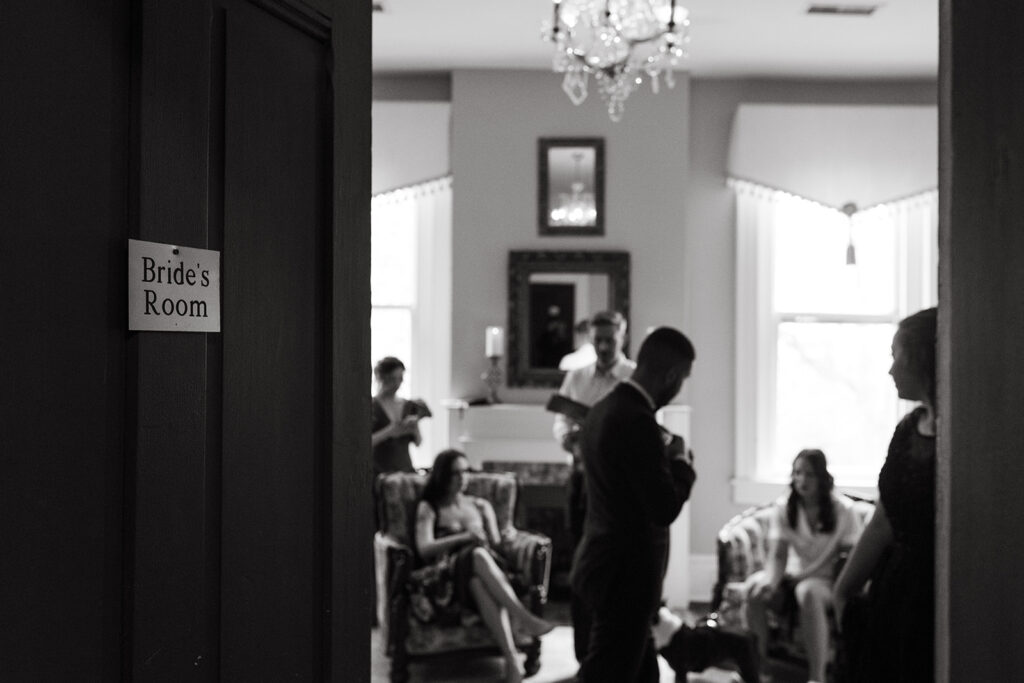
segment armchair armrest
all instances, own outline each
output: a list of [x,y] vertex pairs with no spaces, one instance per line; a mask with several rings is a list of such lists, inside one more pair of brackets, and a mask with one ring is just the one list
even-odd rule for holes
[[385,585],[390,593],[394,582],[395,572],[400,569],[406,572],[410,571],[415,557],[411,547],[400,542],[392,536],[377,531],[374,537],[374,549],[375,557],[378,561],[377,566],[379,571],[383,570]]
[[374,535],[374,550],[377,593],[377,617],[382,630],[382,640],[389,655],[393,652],[396,643],[405,638],[407,629],[408,597],[405,586],[414,564],[414,553],[410,547],[401,543],[391,536],[378,532]]
[[518,530],[503,539],[499,549],[508,562],[514,578],[524,588],[536,592],[541,604],[546,603],[551,567],[551,540],[545,535],[527,531]]

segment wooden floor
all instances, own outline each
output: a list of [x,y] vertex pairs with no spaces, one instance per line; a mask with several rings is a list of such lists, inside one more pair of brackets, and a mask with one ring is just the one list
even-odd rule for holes
[[[578,667],[573,651],[572,629],[570,624],[568,604],[561,601],[553,601],[545,607],[545,616],[559,625],[552,632],[544,636],[541,654],[541,668],[537,675],[529,679],[529,683],[572,683]],[[478,658],[461,661],[441,663],[437,662],[418,663],[410,665],[410,683],[496,683],[504,680],[504,664],[500,658]],[[374,628],[371,637],[372,683],[389,683],[390,661],[383,652],[379,629]],[[806,683],[806,672],[781,662],[770,661],[767,668],[773,679],[773,683]],[[659,664],[661,672],[660,683],[672,683],[686,679],[677,676],[664,660],[659,657]],[[695,614],[689,614],[690,620],[695,619]]]
[[[573,650],[573,638],[570,624],[568,604],[560,601],[551,601],[545,608],[545,617],[558,625],[551,633],[544,635],[541,653],[541,668],[537,675],[528,679],[529,683],[572,683],[578,667]],[[410,683],[440,682],[449,683],[495,683],[504,680],[504,662],[499,658],[477,658],[463,661],[444,663],[422,663],[410,665]],[[390,660],[383,654],[379,629],[374,628],[372,635],[372,683],[388,683]],[[670,667],[661,659],[661,683],[673,683],[676,679]]]

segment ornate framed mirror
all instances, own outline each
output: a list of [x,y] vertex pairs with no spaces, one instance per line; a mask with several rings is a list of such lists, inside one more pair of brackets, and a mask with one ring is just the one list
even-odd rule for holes
[[[599,310],[618,310],[629,321],[630,297],[630,259],[627,251],[517,251],[509,252],[508,284],[509,300],[507,373],[509,386],[559,387],[565,372],[559,369],[561,359],[576,349],[574,329],[580,321],[587,320]],[[628,331],[623,350],[628,353]]]

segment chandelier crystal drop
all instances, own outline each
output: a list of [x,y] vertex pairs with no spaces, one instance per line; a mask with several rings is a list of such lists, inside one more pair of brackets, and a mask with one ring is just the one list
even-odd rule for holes
[[555,45],[553,72],[564,74],[562,87],[572,103],[579,105],[587,98],[589,81],[591,74],[614,122],[621,120],[626,99],[646,78],[650,80],[653,92],[657,94],[662,78],[668,87],[674,87],[673,69],[686,57],[685,45],[689,42],[688,11],[673,0],[553,0],[553,17],[542,24],[542,37]]

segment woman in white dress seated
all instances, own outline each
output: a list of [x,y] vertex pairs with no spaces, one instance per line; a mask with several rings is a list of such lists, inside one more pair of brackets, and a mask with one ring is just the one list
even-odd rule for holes
[[799,452],[793,463],[789,496],[778,499],[769,524],[768,553],[765,568],[748,578],[747,620],[751,629],[757,636],[762,658],[766,655],[767,630],[766,609],[784,604],[788,587],[792,586],[800,613],[800,620],[809,662],[809,679],[812,683],[825,681],[829,652],[830,629],[828,611],[832,604],[834,562],[840,552],[853,546],[861,533],[861,523],[853,511],[851,499],[835,494],[833,476],[828,472],[826,457],[820,449],[806,449]]

